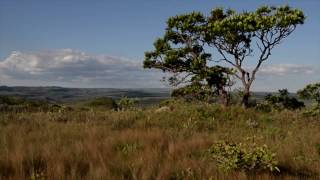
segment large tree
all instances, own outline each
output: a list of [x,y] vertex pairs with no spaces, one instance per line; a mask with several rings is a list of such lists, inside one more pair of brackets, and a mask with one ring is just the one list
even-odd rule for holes
[[172,17],[167,20],[167,25],[165,33],[163,37],[156,40],[154,44],[154,50],[145,53],[144,68],[155,68],[163,70],[163,71],[172,73],[172,76],[168,79],[171,85],[175,86],[184,85],[188,85],[175,93],[183,94],[192,92],[193,94],[195,90],[200,90],[207,93],[209,89],[209,95],[215,94],[221,96],[225,105],[228,103],[228,96],[225,87],[229,84],[228,76],[232,71],[228,68],[210,65],[211,54],[205,52],[204,46],[205,42],[203,41],[202,30],[206,23],[205,17],[200,12],[193,12],[191,13]]
[[[242,83],[244,90],[242,102],[243,106],[247,108],[250,95],[250,89],[253,82],[256,78],[256,74],[264,62],[268,59],[271,54],[271,50],[279,44],[294,31],[299,24],[303,24],[305,17],[302,11],[298,9],[293,9],[288,6],[276,7],[263,6],[252,12],[247,12],[237,13],[232,10],[225,11],[221,8],[213,9],[209,17],[208,16],[202,30],[204,38],[206,43],[215,48],[222,58],[218,60],[226,62],[237,70],[236,76]],[[256,58],[256,65],[252,68],[246,67],[245,63],[249,56]]]
[[[213,9],[208,17],[204,17],[201,13],[194,12],[169,18],[167,25],[165,36],[157,40],[154,45],[156,50],[150,52],[146,52],[144,66],[150,68],[157,68],[176,74],[170,78],[171,82],[176,82],[180,83],[187,79],[193,81],[205,81],[207,85],[212,85],[220,95],[225,93],[224,87],[228,84],[226,78],[232,72],[228,67],[214,66],[209,66],[208,62],[211,58],[211,54],[205,52],[206,46],[214,47],[212,52],[218,52],[214,55],[220,54],[218,61],[223,61],[229,64],[229,67],[235,69],[234,76],[240,80],[243,86],[244,91],[242,101],[243,107],[248,107],[251,86],[256,77],[258,71],[271,54],[271,50],[278,45],[296,29],[297,25],[303,24],[305,17],[302,11],[298,9],[293,9],[288,6],[276,7],[262,6],[255,11],[238,13],[232,10],[225,11],[221,8]],[[257,59],[254,67],[251,69],[245,61],[253,58]],[[177,74],[183,74],[182,78],[178,78]],[[223,77],[218,82],[216,77]]]

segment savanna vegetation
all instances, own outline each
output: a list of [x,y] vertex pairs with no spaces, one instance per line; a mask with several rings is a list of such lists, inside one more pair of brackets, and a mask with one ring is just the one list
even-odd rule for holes
[[79,107],[56,111],[1,112],[0,121],[0,179],[313,179],[318,179],[320,174],[320,115],[309,116],[304,113],[305,109],[298,110],[274,109],[269,112],[260,111],[253,108],[244,109],[236,105],[228,107],[200,102],[188,102],[181,100],[168,100],[159,105],[142,109],[133,107],[119,110],[88,107],[89,111]]
[[[173,74],[168,80],[171,85],[178,86],[172,93],[173,98],[147,106],[139,106],[137,99],[125,97],[115,100],[106,96],[79,102],[66,104],[29,100],[17,97],[0,96],[0,179],[147,179],[241,179],[320,179],[320,83],[311,84],[297,92],[298,96],[293,96],[285,88],[267,96],[261,101],[253,101],[250,88],[262,63],[268,59],[271,50],[295,30],[297,25],[302,24],[305,18],[302,11],[285,7],[262,7],[253,12],[237,13],[231,10],[214,9],[208,17],[195,12],[170,18],[167,23],[166,34],[155,42],[155,50],[146,53],[144,68],[157,68]],[[253,53],[252,43],[258,45],[257,49],[259,53],[256,67],[250,72],[244,68],[243,61]],[[225,67],[215,64],[210,53],[205,52],[207,46],[215,48],[232,67]],[[240,79],[244,89],[230,93],[230,87],[234,84],[233,77]],[[310,99],[313,105],[305,104],[303,99]]]

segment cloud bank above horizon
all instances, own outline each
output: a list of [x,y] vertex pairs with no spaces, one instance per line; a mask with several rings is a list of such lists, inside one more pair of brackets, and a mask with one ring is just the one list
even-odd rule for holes
[[[24,86],[55,86],[78,87],[95,87],[118,88],[155,88],[168,87],[159,81],[165,75],[160,71],[143,69],[141,61],[106,55],[92,55],[80,51],[69,49],[60,49],[55,50],[32,52],[19,52],[15,51],[2,61],[0,61],[0,68],[1,84],[13,86],[15,85]],[[274,90],[287,87],[281,87],[285,85],[291,90],[295,90],[302,87],[307,83],[314,81],[320,81],[319,76],[317,80],[316,74],[320,72],[320,68],[311,66],[294,64],[265,64],[258,74],[258,78],[254,84],[254,90]]]
[[12,52],[9,57],[0,63],[0,75],[4,77],[5,84],[14,85],[48,86],[49,85],[73,87],[94,87],[121,88],[140,87],[144,88],[156,86],[161,87],[159,81],[160,72],[152,70],[146,70],[142,68],[141,62],[120,57],[104,55],[90,55],[80,51],[69,49],[61,49],[57,50],[53,50],[36,52]]

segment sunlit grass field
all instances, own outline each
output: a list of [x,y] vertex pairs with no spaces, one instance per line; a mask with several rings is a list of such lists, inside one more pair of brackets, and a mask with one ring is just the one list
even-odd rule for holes
[[[0,113],[0,179],[140,179],[260,179],[320,179],[320,116],[306,117],[299,111],[286,111],[265,113],[250,109],[246,109],[236,106],[227,107],[197,103],[174,102],[166,104],[162,109],[157,106],[140,109],[132,109],[119,111],[95,109],[83,110],[67,110],[55,112],[44,112]],[[216,160],[212,158],[208,152],[213,143],[222,141],[236,143],[249,142],[261,146],[265,145],[276,154],[277,165],[280,171],[247,171],[240,169],[227,171],[218,167]]]

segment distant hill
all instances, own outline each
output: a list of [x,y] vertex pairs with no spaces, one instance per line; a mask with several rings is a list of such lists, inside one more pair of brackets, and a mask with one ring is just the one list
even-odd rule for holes
[[0,86],[0,95],[8,95],[17,96],[29,99],[44,100],[51,102],[65,103],[95,98],[98,97],[109,97],[114,99],[118,99],[125,96],[131,98],[138,98],[147,101],[159,100],[167,98],[170,96],[170,89],[155,88],[137,89],[127,89],[105,88],[74,88],[54,87],[56,86],[48,87],[33,87],[15,86],[17,87]]
[[[167,88],[134,88],[130,89],[108,88],[68,88],[52,86],[44,87],[33,87],[17,86],[13,87],[5,86],[0,86],[0,95],[4,95],[17,96],[33,100],[42,100],[53,103],[69,103],[101,97],[109,97],[115,99],[115,100],[125,96],[131,98],[138,98],[142,104],[153,104],[170,97],[171,89]],[[266,95],[270,93],[272,94],[277,92],[253,92],[252,97],[258,101],[262,100]],[[290,96],[296,96],[296,94],[290,92]]]

